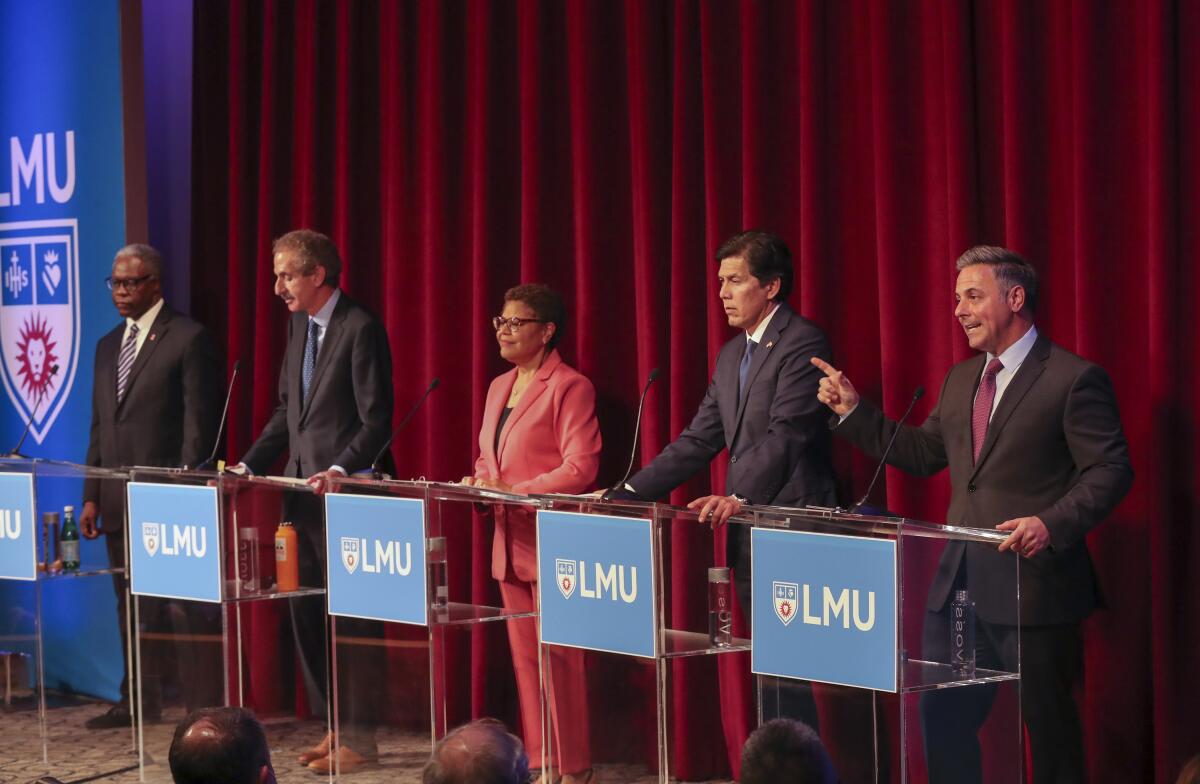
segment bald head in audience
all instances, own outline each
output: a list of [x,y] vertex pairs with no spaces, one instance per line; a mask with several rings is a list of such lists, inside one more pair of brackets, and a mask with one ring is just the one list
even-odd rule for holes
[[743,749],[740,781],[745,784],[834,784],[838,779],[830,759],[817,733],[804,723],[790,719],[774,719],[763,724],[750,735]]
[[177,726],[169,752],[169,764],[175,784],[275,784],[275,775],[271,765],[267,740],[262,726],[251,712],[242,708],[224,707],[199,709],[190,714]]
[[529,763],[521,740],[509,733],[502,723],[493,719],[482,719],[462,726],[448,733],[437,745],[423,772],[422,784],[525,784],[529,775]]

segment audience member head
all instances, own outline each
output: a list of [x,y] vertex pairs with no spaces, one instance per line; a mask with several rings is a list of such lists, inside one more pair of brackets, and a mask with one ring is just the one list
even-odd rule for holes
[[169,752],[169,764],[175,784],[274,784],[275,776],[271,764],[267,740],[262,726],[251,712],[242,707],[202,708],[191,713],[177,726]]
[[1197,754],[1185,763],[1181,770],[1178,778],[1175,784],[1200,784],[1200,754]]
[[774,719],[763,724],[750,735],[743,749],[740,784],[833,784],[838,780],[832,763],[816,732],[804,723],[790,719]]
[[510,733],[502,723],[494,719],[481,719],[459,727],[447,734],[436,746],[423,772],[422,784],[525,784],[529,776],[529,763],[522,741]]

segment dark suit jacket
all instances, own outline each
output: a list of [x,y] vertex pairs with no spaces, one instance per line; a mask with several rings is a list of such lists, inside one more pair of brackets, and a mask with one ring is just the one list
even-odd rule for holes
[[[1020,619],[1023,625],[1078,623],[1097,606],[1098,592],[1085,540],[1086,533],[1105,518],[1129,490],[1133,474],[1111,382],[1103,369],[1039,337],[997,404],[977,463],[973,462],[971,425],[974,397],[986,357],[982,354],[952,367],[945,377],[936,408],[920,427],[902,426],[888,463],[924,477],[949,466],[952,492],[947,518],[948,524],[990,528],[1008,519],[1037,515],[1045,524],[1051,536],[1050,548],[1020,563]],[[988,622],[1014,624],[1017,620],[1012,581],[1012,555],[999,553],[994,546],[953,542],[946,547],[930,591],[928,608],[937,611],[946,604],[955,576],[964,557],[977,612]],[[836,430],[878,458],[897,426],[864,400]]]
[[390,436],[393,402],[391,379],[391,357],[387,335],[383,326],[371,313],[341,292],[320,348],[307,402],[302,400],[301,373],[307,330],[308,314],[294,313],[289,321],[287,346],[279,376],[279,404],[261,434],[242,460],[256,474],[266,474],[285,447],[290,455],[284,474],[303,478],[338,464],[349,473],[367,469]]
[[[809,361],[813,356],[832,357],[827,338],[818,327],[783,303],[773,316],[752,359],[747,378],[748,393],[739,400],[738,370],[747,340],[744,331],[724,345],[718,355],[712,381],[695,417],[684,431],[649,464],[627,482],[641,499],[658,499],[708,465],[726,447],[731,455],[725,493],[742,495],[753,503],[791,506],[836,504],[835,482],[830,460],[830,443],[825,412],[816,397],[820,373]],[[737,553],[729,553],[730,564]]]
[[[145,338],[130,371],[126,392],[119,406],[116,400],[116,369],[125,328],[124,321],[98,341],[95,354],[91,429],[86,462],[90,466],[117,467],[136,465],[176,467],[197,465],[211,454],[219,425],[223,371],[220,354],[213,336],[202,325],[164,305]],[[94,480],[85,481],[84,500],[98,503],[102,527],[110,532],[123,529],[125,483]]]

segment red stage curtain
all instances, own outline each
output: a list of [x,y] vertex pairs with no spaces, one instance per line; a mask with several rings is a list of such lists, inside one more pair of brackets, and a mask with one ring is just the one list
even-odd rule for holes
[[[254,2],[196,3],[194,313],[222,334],[246,373],[230,427],[230,457],[242,454],[273,407],[286,318],[271,289],[269,241],[290,228],[310,226],[332,234],[346,259],[345,288],[382,315],[392,340],[398,413],[437,375],[444,383],[394,448],[401,477],[458,478],[470,470],[488,379],[503,370],[488,323],[509,285],[538,279],[563,291],[572,314],[562,352],[597,384],[606,449],[605,482],[620,474],[640,385],[654,366],[665,371],[648,400],[640,453],[647,460],[687,423],[702,395],[716,350],[730,335],[715,295],[714,249],[724,238],[748,226],[774,229],[791,243],[799,276],[792,303],[830,332],[839,362],[864,392],[896,415],[919,383],[935,391],[947,367],[969,353],[952,313],[953,258],[972,243],[1004,244],[1029,255],[1045,276],[1039,327],[1059,343],[1108,367],[1114,378],[1138,477],[1129,499],[1089,540],[1109,604],[1086,624],[1085,716],[1091,773],[1097,781],[1171,781],[1185,757],[1200,750],[1197,567],[1197,324],[1195,314],[1200,115],[1200,6],[1194,3],[886,2],[538,2]],[[674,694],[682,777],[696,779],[731,769],[751,720],[749,682],[701,661],[682,666]],[[948,498],[946,478],[920,481],[888,471],[887,503],[908,516],[939,520]],[[486,568],[490,532],[480,520],[452,545],[474,565],[453,588],[480,598],[495,596]],[[718,552],[710,537],[677,530],[670,543],[675,574],[695,585]],[[506,655],[501,634],[475,643],[469,711],[502,713],[483,690],[491,657]],[[705,597],[679,582],[669,598],[673,620],[700,625]],[[848,497],[862,489],[871,466],[843,447],[837,459]],[[672,498],[682,502],[710,486],[701,476]]]

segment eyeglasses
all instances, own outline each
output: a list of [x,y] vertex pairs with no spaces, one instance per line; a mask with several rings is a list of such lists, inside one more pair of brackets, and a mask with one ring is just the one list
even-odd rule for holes
[[128,292],[137,291],[145,282],[157,276],[151,275],[145,275],[137,278],[121,279],[116,279],[109,277],[105,279],[105,283],[110,290],[123,290]]
[[499,331],[506,328],[510,333],[514,333],[526,323],[547,323],[543,320],[537,319],[525,319],[517,317],[506,318],[501,316],[497,316],[492,319],[492,323],[494,330]]

